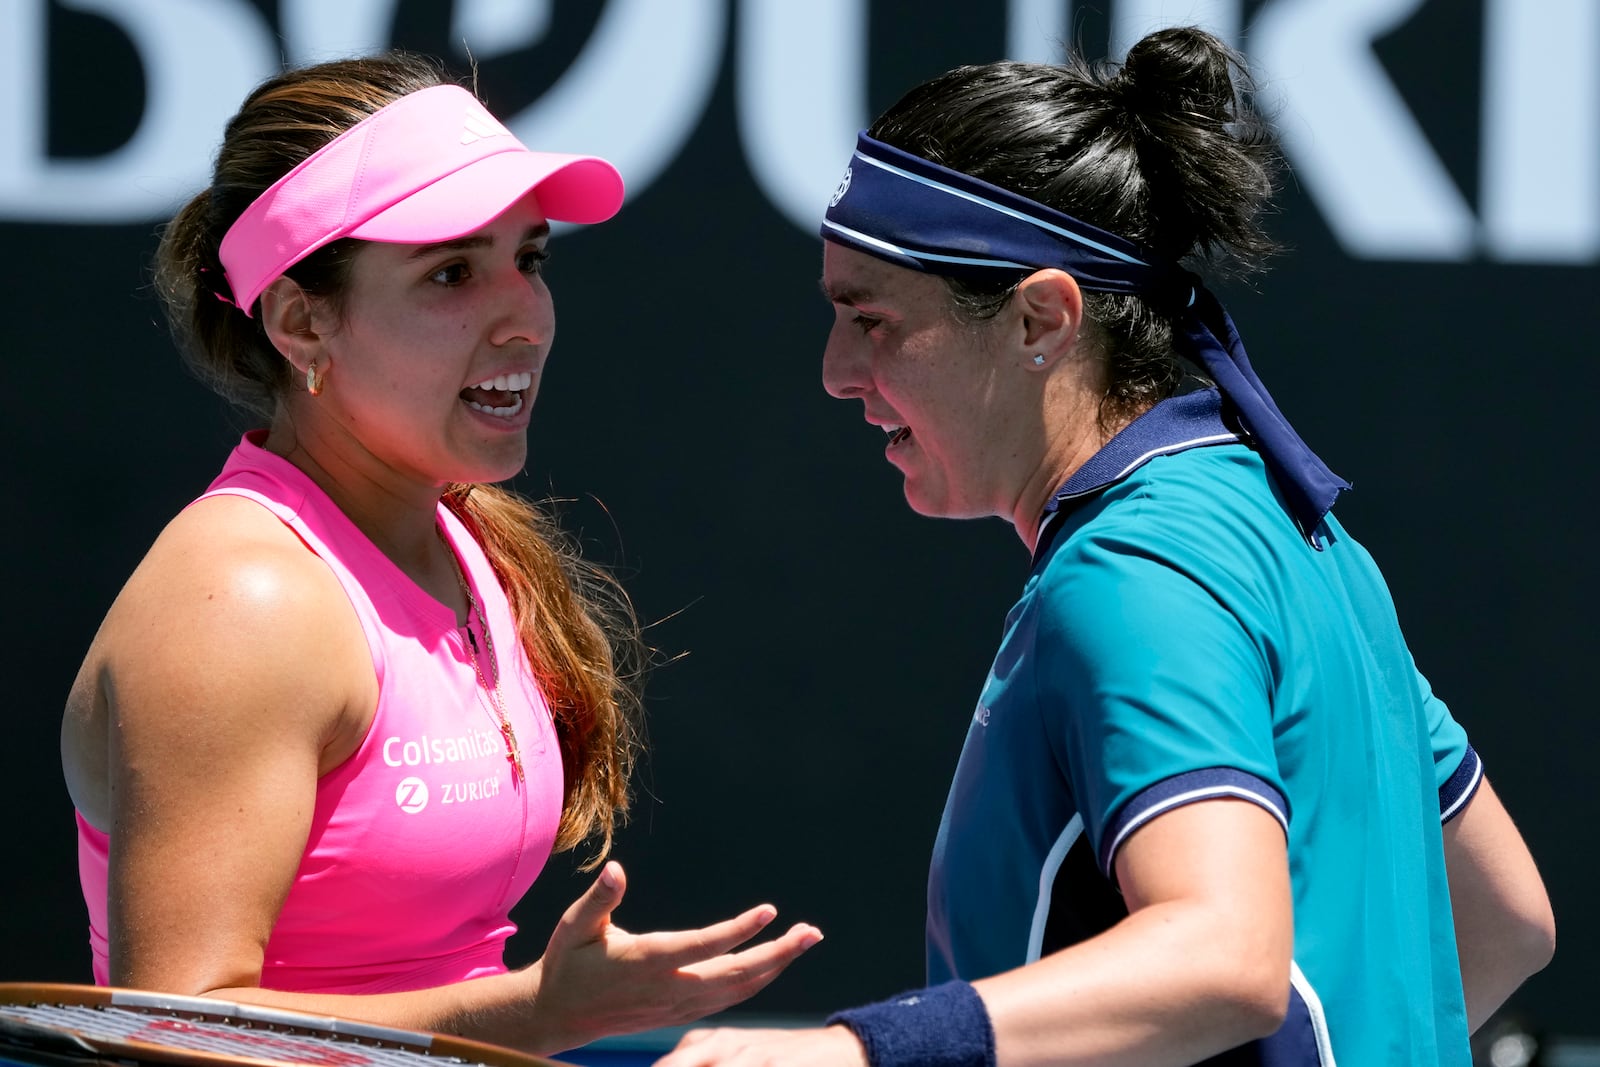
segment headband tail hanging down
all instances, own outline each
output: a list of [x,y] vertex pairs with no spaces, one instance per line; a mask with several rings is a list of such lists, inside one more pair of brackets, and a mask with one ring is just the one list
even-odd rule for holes
[[1265,462],[1274,473],[1290,513],[1307,539],[1317,546],[1315,530],[1342,491],[1351,488],[1349,482],[1335,474],[1303,440],[1281,412],[1252,367],[1234,323],[1215,296],[1197,282],[1194,302],[1178,324],[1183,333],[1185,354],[1196,361],[1216,383],[1224,398],[1234,407],[1245,430],[1257,444]]

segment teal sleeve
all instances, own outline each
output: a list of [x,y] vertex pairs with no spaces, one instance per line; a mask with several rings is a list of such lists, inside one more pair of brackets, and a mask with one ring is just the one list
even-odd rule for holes
[[1263,644],[1244,621],[1223,605],[1216,582],[1228,579],[1195,554],[1152,552],[1148,542],[1119,539],[1115,530],[1095,530],[1061,547],[1044,572],[1033,668],[1045,730],[1064,769],[1095,852],[1108,874],[1116,841],[1106,838],[1111,827],[1126,825],[1126,806],[1146,803],[1153,787],[1172,780],[1207,783],[1236,796],[1241,788],[1287,823],[1288,811],[1274,750],[1269,671]]
[[1434,758],[1436,786],[1442,789],[1459,768],[1469,749],[1466,732],[1453,718],[1447,705],[1434,694],[1426,678],[1419,671],[1416,676],[1418,689],[1426,715]]
[[1434,761],[1435,781],[1438,792],[1441,821],[1448,821],[1460,813],[1470,802],[1483,778],[1482,760],[1469,743],[1465,730],[1452,716],[1446,704],[1433,693],[1427,680],[1419,671],[1416,676],[1419,693],[1426,713]]

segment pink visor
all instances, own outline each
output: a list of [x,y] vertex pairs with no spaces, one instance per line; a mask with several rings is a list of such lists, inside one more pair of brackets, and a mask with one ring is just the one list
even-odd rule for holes
[[441,85],[414,92],[382,108],[316,151],[259,196],[227,231],[219,253],[236,305],[248,316],[260,293],[289,267],[327,244],[344,237],[391,243],[431,243],[455,239],[483,227],[533,190],[547,219],[591,224],[612,217],[622,204],[624,184],[615,168],[601,158],[530,151],[461,86]]

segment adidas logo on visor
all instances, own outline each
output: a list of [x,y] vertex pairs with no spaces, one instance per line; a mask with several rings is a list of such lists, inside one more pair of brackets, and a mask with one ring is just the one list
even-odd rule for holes
[[460,141],[461,145],[469,145],[480,140],[500,136],[509,136],[509,131],[490,116],[475,108],[469,108],[465,116]]

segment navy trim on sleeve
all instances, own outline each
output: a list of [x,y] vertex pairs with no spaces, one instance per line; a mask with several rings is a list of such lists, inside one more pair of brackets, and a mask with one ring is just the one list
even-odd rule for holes
[[1481,759],[1474,749],[1469,745],[1463,758],[1457,769],[1439,790],[1440,823],[1448,822],[1462,811],[1474,796],[1483,779],[1483,767]]
[[1228,767],[1215,767],[1179,774],[1152,785],[1133,797],[1110,821],[1102,838],[1099,861],[1102,873],[1113,880],[1112,867],[1116,852],[1128,835],[1150,820],[1172,809],[1200,801],[1222,798],[1235,798],[1250,801],[1267,810],[1288,833],[1288,805],[1285,797],[1277,788],[1254,774]]

